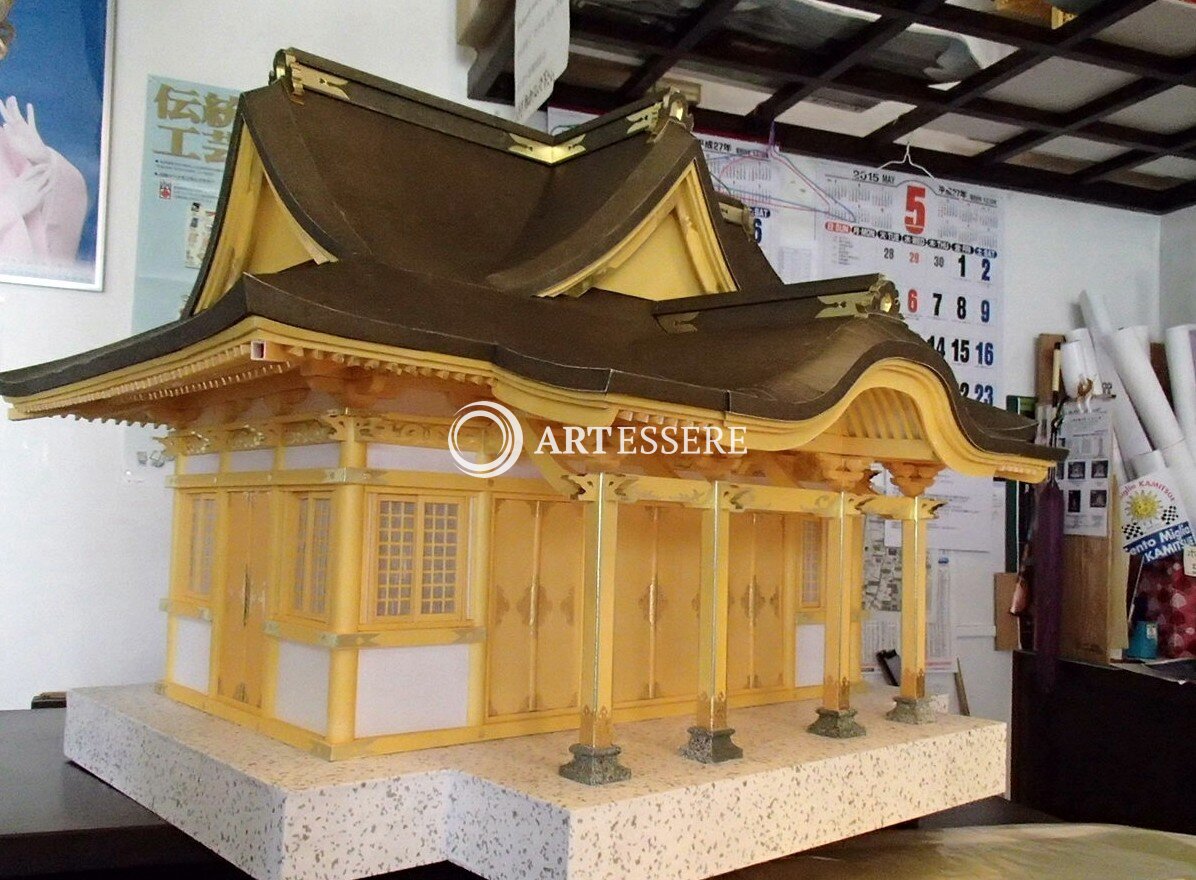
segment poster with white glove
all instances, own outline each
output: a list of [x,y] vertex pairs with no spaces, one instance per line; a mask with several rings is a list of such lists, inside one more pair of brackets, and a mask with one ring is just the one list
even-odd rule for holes
[[112,3],[107,0],[56,0],[2,4],[0,15],[0,281],[65,288],[97,290],[103,287],[103,256],[109,107],[111,103]]

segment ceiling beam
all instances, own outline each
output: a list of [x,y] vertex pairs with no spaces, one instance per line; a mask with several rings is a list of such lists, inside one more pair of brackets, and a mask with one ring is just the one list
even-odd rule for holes
[[[1011,46],[1055,55],[1139,76],[1159,76],[1177,83],[1187,81],[1187,75],[1172,57],[1091,38],[1064,43],[1059,36],[1063,29],[1049,29],[1039,25],[962,6],[946,5],[938,9],[913,13],[912,18],[915,23]],[[898,0],[832,0],[838,6],[885,16],[906,13],[906,4]]]
[[1196,180],[1192,180],[1171,188],[1159,194],[1160,200],[1161,212],[1166,213],[1191,206],[1196,204]]
[[[1000,85],[1028,71],[1061,49],[1082,42],[1098,32],[1150,4],[1153,0],[1101,0],[1097,5],[1051,32],[1055,36],[1050,47],[1018,50],[959,83],[947,92],[947,103],[953,112]],[[872,134],[869,138],[881,142],[892,142],[916,130],[940,115],[928,108],[920,107],[910,111]]]
[[[835,0],[839,5],[883,15],[849,37],[811,51],[756,40],[748,47],[749,36],[718,31],[730,8],[706,2],[688,19],[692,25],[704,11],[718,18],[696,38],[691,27],[673,32],[612,16],[591,5],[573,9],[573,34],[576,41],[648,58],[618,91],[559,86],[554,99],[592,110],[611,109],[627,100],[626,87],[649,87],[672,66],[683,62],[697,70],[714,70],[752,85],[769,84],[773,93],[745,117],[696,108],[695,117],[702,130],[759,141],[774,124],[776,142],[785,150],[874,166],[891,157],[893,141],[950,113],[1003,124],[1024,130],[974,158],[927,149],[934,172],[957,180],[1159,213],[1196,202],[1196,185],[1182,184],[1163,191],[1109,181],[1108,176],[1171,154],[1196,161],[1196,127],[1173,133],[1148,131],[1105,121],[1109,115],[1182,83],[1196,84],[1196,55],[1175,58],[1103,42],[1095,35],[1148,5],[1153,0],[1105,0],[1056,30],[939,2],[899,2],[895,0]],[[1016,52],[946,90],[932,88],[924,79],[871,66],[875,52],[913,23],[924,24],[1016,46]],[[1141,79],[1066,111],[1045,110],[995,98],[990,91],[1055,55],[1133,74]],[[910,111],[865,138],[843,135],[774,122],[784,112],[822,89],[911,105]],[[1064,134],[1121,147],[1120,154],[1071,174],[1010,164],[1006,161]]]
[[665,52],[651,56],[630,76],[618,92],[624,100],[630,101],[640,98],[648,91],[691,49],[718,27],[735,6],[738,0],[706,0],[689,15],[680,30],[680,34],[672,46]]
[[[962,106],[952,106],[945,91],[931,88],[921,79],[857,63],[829,81],[822,73],[839,59],[830,52],[800,52],[775,45],[747,57],[732,42],[715,37],[686,53],[685,60],[730,74],[783,83],[786,91],[779,89],[773,94],[792,95],[805,87],[811,93],[825,87],[875,100],[897,101],[925,109],[927,123],[942,114],[953,113],[1017,127],[1060,133],[1071,130],[1069,114],[1023,106],[987,97],[977,97]],[[662,49],[657,36],[610,28],[608,22],[574,11],[574,35],[581,42],[647,55]],[[1172,149],[1166,135],[1096,121],[1076,131],[1078,135],[1130,149]],[[760,125],[759,115],[752,122]]]
[[945,4],[945,0],[921,0],[902,12],[870,22],[829,52],[833,59],[822,64],[814,76],[799,83],[791,82],[783,86],[769,98],[759,104],[748,116],[749,123],[765,126],[807,97],[826,86],[907,29],[915,14],[931,11]]
[[1081,184],[1087,184],[1100,180],[1117,171],[1128,171],[1156,158],[1158,154],[1144,150],[1131,150],[1092,165],[1071,174],[1071,178]]
[[1138,79],[1067,112],[1070,121],[1061,128],[1050,130],[1030,130],[1006,141],[997,144],[980,154],[978,160],[985,163],[1003,162],[1064,134],[1072,133],[1113,113],[1172,88],[1170,83],[1158,80]]

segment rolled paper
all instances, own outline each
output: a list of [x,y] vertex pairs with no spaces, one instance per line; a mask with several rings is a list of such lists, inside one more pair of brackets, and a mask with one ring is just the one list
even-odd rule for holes
[[1103,348],[1098,350],[1098,362],[1107,361],[1106,365],[1102,367],[1101,376],[1114,396],[1112,410],[1113,425],[1122,457],[1127,461],[1152,450],[1147,435],[1115,368]]
[[1115,365],[1135,410],[1140,416],[1152,443],[1163,455],[1165,463],[1170,467],[1177,491],[1191,515],[1196,515],[1196,467],[1176,418],[1152,368],[1148,357],[1141,345],[1141,336],[1132,328],[1125,328],[1108,336]]
[[1060,366],[1064,392],[1070,399],[1079,399],[1087,379],[1085,372],[1082,345],[1077,342],[1063,342],[1060,347]]
[[1196,325],[1180,325],[1166,330],[1166,354],[1171,385],[1172,399],[1176,416],[1190,452],[1196,457],[1196,361],[1193,356],[1192,334]]
[[1103,394],[1102,379],[1095,351],[1095,347],[1091,333],[1087,328],[1079,328],[1066,333],[1065,338],[1070,342],[1078,343],[1082,349],[1085,376],[1093,382],[1093,393],[1098,395]]
[[1092,294],[1085,290],[1080,293],[1080,306],[1085,326],[1091,330],[1095,341],[1101,343],[1107,335],[1111,334],[1115,328],[1109,315],[1105,301],[1099,294]]
[[1152,368],[1148,357],[1141,346],[1141,337],[1135,328],[1129,327],[1117,331],[1109,336],[1112,356],[1119,375],[1144,425],[1154,448],[1162,450],[1175,445],[1184,439],[1177,420]]
[[[1118,446],[1125,470],[1132,472],[1134,459],[1152,450],[1140,419],[1131,402],[1109,351],[1108,334],[1112,332],[1112,327],[1103,299],[1084,290],[1080,296],[1080,307],[1092,340],[1098,371],[1103,385],[1107,385],[1113,397],[1112,418]],[[1141,474],[1131,473],[1135,477]]]
[[1131,325],[1123,329],[1133,330],[1138,339],[1139,343],[1146,355],[1148,362],[1150,359],[1150,347],[1151,341],[1149,328],[1145,325]]
[[1196,514],[1196,461],[1185,442],[1182,441],[1160,450],[1172,476],[1173,487],[1181,497],[1190,521]]
[[1166,464],[1162,452],[1153,450],[1133,458],[1130,463],[1136,478],[1144,477],[1162,470]]

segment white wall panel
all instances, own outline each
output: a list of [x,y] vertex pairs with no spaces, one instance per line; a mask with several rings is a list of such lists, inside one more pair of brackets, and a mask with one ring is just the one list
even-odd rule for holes
[[279,644],[278,677],[275,698],[275,717],[310,731],[323,734],[327,731],[327,712],[330,662],[328,649],[282,641]]
[[288,447],[284,450],[285,462],[285,467],[291,469],[335,468],[339,466],[339,445],[334,443]]
[[797,626],[796,643],[796,659],[795,682],[797,686],[822,685],[825,666],[825,624],[801,624]]
[[359,737],[464,726],[467,721],[469,681],[469,644],[391,648],[366,648],[359,653],[356,733]]
[[210,672],[211,624],[207,621],[184,617],[176,617],[174,622],[175,630],[172,681],[178,684],[206,694],[209,688]]

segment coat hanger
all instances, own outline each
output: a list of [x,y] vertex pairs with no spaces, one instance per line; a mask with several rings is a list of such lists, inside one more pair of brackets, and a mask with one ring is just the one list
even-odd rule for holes
[[903,166],[907,166],[913,168],[937,183],[937,177],[925,166],[914,161],[911,155],[911,144],[907,141],[905,145],[905,149],[903,157],[899,160],[891,160],[879,166],[877,170],[883,170],[889,168],[898,168]]

